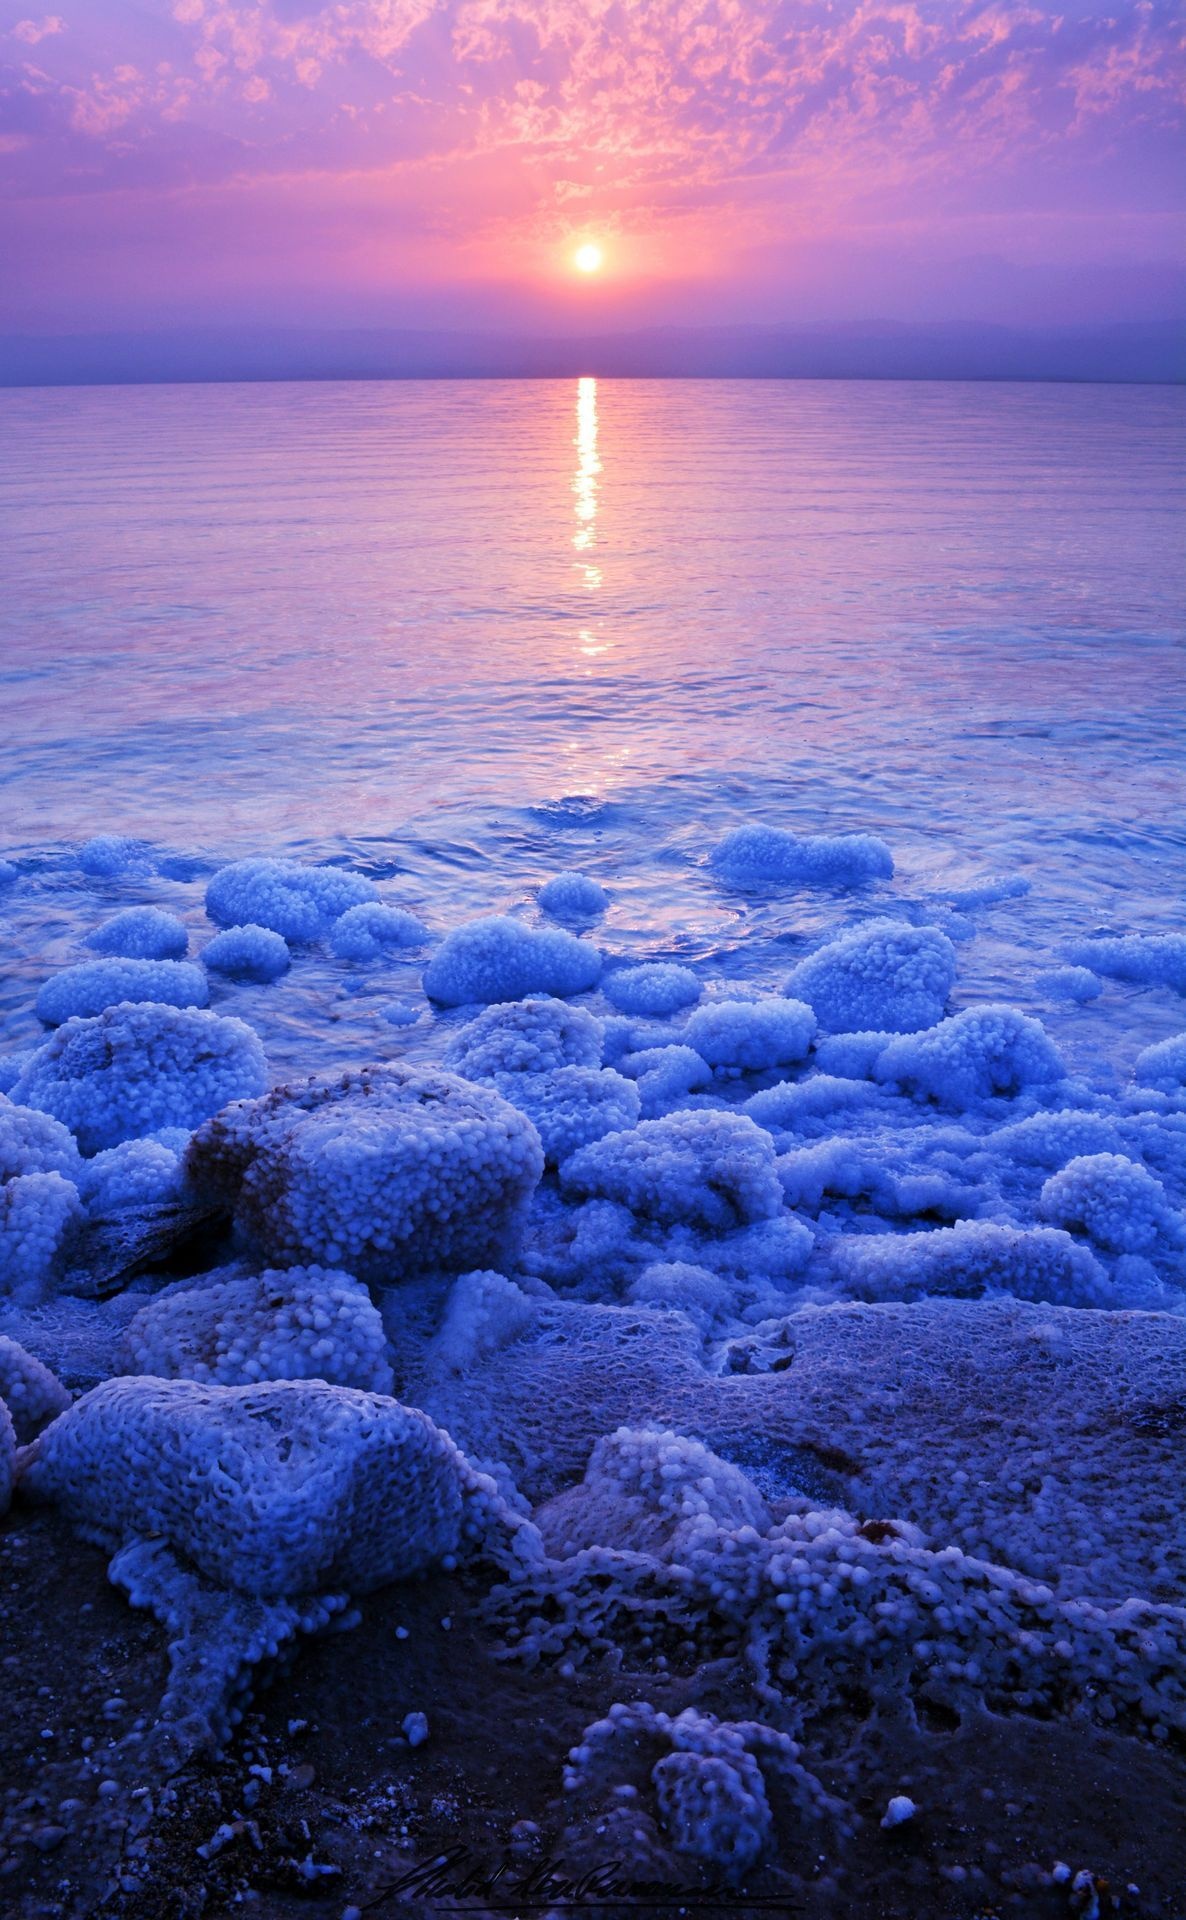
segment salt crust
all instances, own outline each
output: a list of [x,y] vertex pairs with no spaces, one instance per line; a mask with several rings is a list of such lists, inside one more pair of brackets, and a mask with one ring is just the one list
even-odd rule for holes
[[448,1040],[444,1055],[445,1066],[472,1080],[494,1080],[501,1076],[519,1073],[546,1073],[565,1066],[598,1067],[602,1058],[603,1025],[592,1013],[549,996],[532,996],[522,1000],[491,1005]]
[[88,1392],[42,1434],[24,1480],[31,1495],[56,1502],[84,1536],[113,1551],[143,1536],[159,1535],[206,1579],[250,1596],[291,1598],[324,1590],[362,1593],[414,1574],[502,1534],[509,1543],[502,1562],[511,1566],[522,1519],[511,1514],[489,1478],[474,1471],[449,1438],[423,1413],[384,1396],[313,1381],[231,1386],[148,1378],[116,1378]]
[[608,905],[608,896],[604,888],[595,880],[578,872],[564,871],[551,877],[540,887],[537,897],[540,908],[557,920],[579,924],[594,920],[603,913]]
[[24,1174],[58,1172],[72,1180],[77,1178],[81,1162],[76,1142],[68,1128],[46,1113],[13,1103],[8,1097],[0,1094],[0,1184]]
[[66,968],[42,984],[36,999],[36,1013],[45,1025],[58,1026],[73,1017],[86,1018],[100,1014],[106,1008],[128,1002],[146,1002],[183,1008],[206,1006],[209,997],[206,976],[200,967],[183,961],[132,959],[111,957]]
[[1105,1273],[1089,1251],[1065,1233],[1046,1228],[1022,1230],[990,1222],[963,1221],[952,1227],[902,1235],[839,1236],[830,1243],[832,1270],[849,1297],[866,1300],[914,1300],[926,1294],[971,1297],[997,1292],[1023,1299],[1055,1302],[1066,1306],[1109,1307],[1116,1303]]
[[729,883],[741,886],[757,884],[849,887],[894,875],[894,862],[889,846],[873,835],[803,836],[784,829],[754,825],[735,828],[720,842],[711,855],[711,864]]
[[281,977],[291,966],[290,950],[283,936],[271,929],[252,923],[230,926],[215,936],[202,951],[201,958],[207,969],[226,975],[266,983]]
[[359,1278],[394,1279],[421,1268],[462,1269],[498,1261],[516,1234],[524,1205],[541,1175],[544,1157],[532,1122],[493,1090],[442,1072],[425,1072],[394,1063],[331,1079],[314,1079],[275,1089],[261,1100],[233,1103],[196,1132],[187,1154],[186,1169],[197,1187],[217,1194],[234,1204],[236,1225],[269,1264],[342,1267]]
[[191,1129],[231,1101],[262,1092],[267,1079],[263,1050],[257,1035],[244,1022],[203,1011],[152,1004],[127,1004],[107,1008],[95,1018],[71,1018],[29,1060],[12,1090],[12,1099],[52,1114],[72,1131],[83,1154],[93,1154],[124,1141],[174,1127]]
[[623,1427],[596,1442],[582,1481],[539,1508],[535,1517],[548,1552],[565,1556],[609,1540],[622,1549],[649,1554],[661,1560],[674,1558],[704,1520],[731,1530],[747,1526],[764,1531],[771,1525],[771,1515],[756,1488],[738,1468],[717,1458],[701,1442],[655,1428],[631,1429]]
[[663,1117],[675,1109],[689,1106],[689,1096],[712,1085],[713,1070],[697,1051],[686,1045],[674,1043],[625,1054],[618,1063],[621,1073],[637,1082],[641,1117],[651,1119]]
[[1133,1076],[1140,1085],[1160,1089],[1168,1093],[1174,1093],[1186,1087],[1186,1032],[1146,1048],[1137,1055]]
[[152,850],[147,843],[130,837],[113,835],[98,835],[86,842],[79,851],[78,862],[80,869],[93,877],[112,878],[148,873],[153,870]]
[[330,946],[338,957],[358,961],[367,961],[383,957],[389,950],[423,945],[428,937],[427,929],[414,913],[404,908],[375,901],[349,908],[335,923],[330,934]]
[[894,1082],[909,1091],[954,1108],[967,1108],[991,1096],[1015,1094],[1033,1086],[1047,1086],[1064,1076],[1062,1061],[1039,1022],[1006,1005],[982,1005],[966,1009],[922,1032],[902,1035],[889,1043],[876,1057],[874,1071],[877,1080]]
[[1048,970],[1038,975],[1038,983],[1050,998],[1081,1003],[1098,997],[1103,989],[1103,982],[1087,968],[1079,966],[1070,966]]
[[1145,1167],[1122,1155],[1106,1152],[1073,1158],[1043,1185],[1038,1204],[1042,1216],[1062,1227],[1081,1230],[1100,1247],[1111,1253],[1154,1254],[1162,1243],[1178,1248],[1186,1247],[1186,1216],[1170,1207],[1163,1186]]
[[691,970],[675,963],[657,962],[610,971],[604,975],[601,984],[604,995],[621,1014],[654,1018],[667,1017],[698,1001],[701,994],[700,982]]
[[34,1172],[13,1178],[0,1187],[0,1298],[7,1296],[23,1304],[34,1303],[54,1291],[84,1216],[76,1186],[56,1172]]
[[184,924],[173,914],[150,905],[127,908],[87,937],[85,944],[98,953],[150,960],[180,959],[187,951],[189,936]]
[[1074,942],[1066,948],[1067,957],[1075,964],[1120,981],[1140,985],[1169,987],[1186,994],[1186,933],[1150,935],[1098,936]]
[[611,1069],[568,1066],[544,1073],[516,1073],[494,1076],[491,1083],[535,1125],[548,1164],[556,1167],[580,1148],[612,1132],[633,1127],[642,1111],[639,1086]]
[[723,1074],[765,1070],[799,1062],[807,1056],[816,1030],[816,1015],[800,1000],[788,998],[751,1001],[729,1000],[714,1002],[695,1009],[681,1035],[683,1042],[716,1071]]
[[0,1518],[6,1513],[10,1504],[16,1472],[17,1441],[12,1421],[4,1401],[0,1398]]
[[178,1204],[184,1196],[185,1188],[181,1154],[190,1137],[184,1129],[163,1130],[165,1137],[130,1140],[105,1150],[82,1164],[75,1180],[90,1218],[106,1218],[124,1211]]
[[951,941],[934,927],[913,927],[888,919],[880,919],[846,932],[826,944],[792,970],[785,992],[810,1006],[822,1030],[840,1033],[874,1029],[902,1034],[933,1026],[942,1018],[956,972],[956,953]]
[[18,1443],[27,1444],[46,1423],[55,1418],[71,1404],[71,1396],[51,1370],[14,1340],[0,1334],[0,1401],[7,1409]]
[[469,922],[448,935],[426,969],[422,980],[426,996],[444,1006],[493,1003],[518,999],[534,993],[566,998],[593,988],[601,973],[601,954],[595,946],[558,929],[534,929],[506,916],[492,916]]
[[323,937],[349,908],[378,899],[376,887],[363,876],[335,867],[308,867],[296,862],[269,858],[250,858],[228,865],[213,875],[206,889],[205,904],[209,917],[224,928],[255,924],[281,934],[286,940],[309,941]]
[[231,1269],[204,1275],[200,1283],[171,1287],[142,1307],[124,1332],[120,1359],[122,1372],[232,1385],[264,1381],[315,1379],[389,1396],[393,1385],[382,1321],[365,1287],[346,1273],[307,1267],[251,1275]]
[[659,1223],[691,1222],[718,1232],[751,1222],[773,1218],[781,1211],[782,1201],[773,1142],[751,1119],[738,1113],[689,1111],[641,1122],[635,1129],[611,1134],[574,1154],[561,1169],[561,1189],[574,1198],[606,1198]]

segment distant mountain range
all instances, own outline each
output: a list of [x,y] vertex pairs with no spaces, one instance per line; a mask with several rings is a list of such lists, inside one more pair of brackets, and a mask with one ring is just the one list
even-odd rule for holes
[[381,329],[201,328],[47,336],[0,334],[0,386],[166,382],[421,378],[644,377],[832,378],[1126,382],[1181,382],[1186,379],[1186,323],[1157,322],[1071,328],[1016,329],[1002,326],[875,323],[797,326],[668,327],[590,336],[531,337],[523,334]]

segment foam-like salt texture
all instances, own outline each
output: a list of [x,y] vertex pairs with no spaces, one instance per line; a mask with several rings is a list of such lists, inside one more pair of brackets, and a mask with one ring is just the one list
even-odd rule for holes
[[595,880],[578,872],[566,871],[553,876],[540,887],[537,897],[540,908],[554,919],[574,924],[586,924],[598,918],[608,907],[608,896],[604,888]]
[[695,974],[688,968],[672,963],[659,962],[615,970],[604,974],[601,984],[604,995],[621,1014],[657,1018],[667,1017],[694,1003],[700,998],[701,986]]
[[228,976],[266,983],[281,977],[291,966],[291,957],[287,943],[283,936],[272,929],[251,923],[229,926],[207,943],[200,956],[207,969]]
[[534,929],[508,917],[494,916],[472,921],[450,933],[425,970],[423,981],[426,996],[444,1006],[488,1004],[542,994],[563,998],[591,990],[601,974],[601,952],[591,943],[558,929]]
[[331,950],[341,958],[359,961],[379,959],[392,950],[423,945],[428,937],[427,929],[417,916],[408,909],[375,901],[351,907],[335,922],[330,935]]
[[189,938],[186,926],[174,915],[151,905],[127,908],[87,937],[85,944],[98,953],[150,960],[179,959],[186,953]]
[[146,1002],[183,1008],[206,1006],[209,997],[206,976],[200,967],[182,961],[109,958],[68,967],[45,982],[38,993],[35,1006],[39,1018],[48,1026],[58,1026],[73,1017],[90,1018],[119,1003]]
[[233,863],[213,875],[206,889],[206,909],[209,917],[224,928],[254,924],[272,930],[288,940],[307,941],[323,937],[350,907],[377,900],[377,888],[363,876],[335,867],[306,867],[297,862],[268,858],[252,858]]
[[956,972],[956,952],[949,938],[932,927],[917,928],[883,918],[845,933],[827,943],[792,971],[785,992],[810,1006],[823,1030],[835,1033],[878,1030],[906,1033],[933,1026],[942,1018]]
[[894,876],[894,861],[888,845],[872,835],[804,836],[779,828],[750,825],[731,830],[712,852],[711,863],[720,876],[732,885],[817,886],[849,887]]
[[7,1409],[17,1441],[22,1444],[29,1443],[43,1427],[71,1405],[71,1395],[48,1367],[9,1337],[0,1334],[0,1401]]

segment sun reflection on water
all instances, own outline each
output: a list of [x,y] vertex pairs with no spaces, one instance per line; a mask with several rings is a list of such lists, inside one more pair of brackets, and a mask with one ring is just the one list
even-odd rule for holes
[[[577,428],[575,441],[579,461],[573,481],[576,527],[572,543],[578,554],[591,554],[596,544],[599,476],[602,470],[598,451],[597,381],[592,377],[581,377],[577,384]],[[593,591],[601,584],[601,570],[591,558],[577,562],[587,589]]]

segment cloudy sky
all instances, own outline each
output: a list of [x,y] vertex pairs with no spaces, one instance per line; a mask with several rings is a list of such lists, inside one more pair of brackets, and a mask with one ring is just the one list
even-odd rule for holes
[[[59,0],[48,13],[0,2],[0,164],[4,171],[0,328],[39,331],[187,323],[574,327],[744,320],[1000,320],[1023,325],[1165,316],[1182,308],[1183,10],[1174,0],[1062,0],[1062,4],[961,4],[959,0],[334,0]],[[592,239],[604,250],[599,274],[574,272],[574,248]]]

